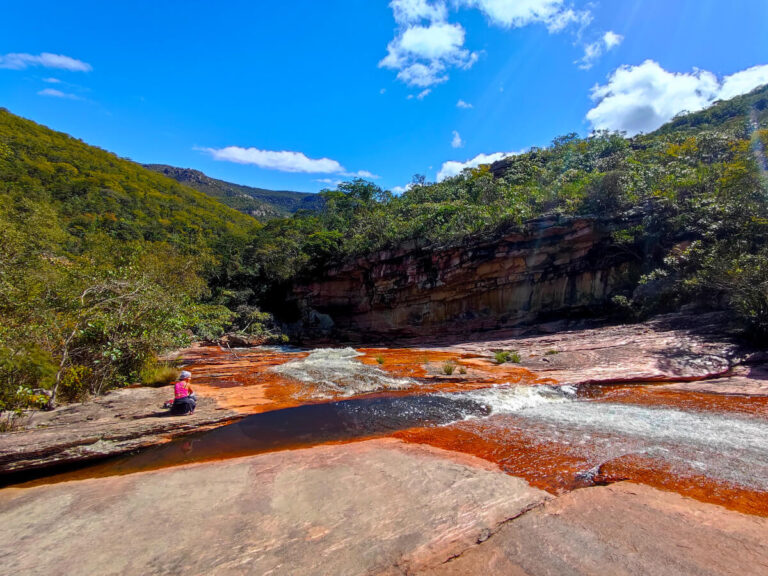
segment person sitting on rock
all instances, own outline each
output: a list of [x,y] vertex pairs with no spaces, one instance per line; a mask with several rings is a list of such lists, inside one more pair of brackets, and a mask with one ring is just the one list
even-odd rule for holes
[[174,383],[174,399],[170,407],[172,415],[189,415],[193,414],[196,407],[196,397],[192,389],[189,384],[192,374],[188,371],[182,371],[178,381]]

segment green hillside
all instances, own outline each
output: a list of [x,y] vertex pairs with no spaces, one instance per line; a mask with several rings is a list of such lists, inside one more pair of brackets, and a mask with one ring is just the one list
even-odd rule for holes
[[315,194],[287,191],[276,191],[240,185],[212,178],[197,170],[179,168],[160,164],[145,164],[146,168],[167,176],[208,195],[237,210],[263,221],[276,217],[287,216],[300,210],[316,210],[319,206],[319,196]]
[[269,334],[270,318],[261,308],[278,313],[292,282],[321,273],[327,265],[355,259],[414,240],[424,247],[461,243],[480,236],[491,240],[520,227],[525,220],[545,215],[563,218],[587,215],[619,223],[613,239],[637,259],[640,275],[626,278],[626,291],[615,298],[610,311],[628,320],[690,304],[730,310],[751,338],[766,340],[768,331],[768,87],[695,113],[681,116],[653,133],[630,138],[602,131],[583,139],[574,133],[556,138],[551,144],[434,184],[419,176],[401,197],[361,179],[311,197],[320,207],[262,223],[166,176],[0,110],[0,409],[49,402],[45,390],[70,399],[154,376],[157,353],[195,338],[211,338],[228,328]]
[[138,379],[152,365],[156,353],[189,340],[192,328],[199,334],[221,329],[230,319],[229,310],[211,301],[212,287],[225,276],[239,250],[258,229],[258,222],[195,190],[124,159],[4,111],[0,110],[0,331],[0,409],[48,399],[33,392],[37,388],[64,390],[72,397]]

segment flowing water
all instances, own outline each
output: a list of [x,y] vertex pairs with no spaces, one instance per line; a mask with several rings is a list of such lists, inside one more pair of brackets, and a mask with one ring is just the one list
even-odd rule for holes
[[218,429],[178,439],[174,442],[43,482],[133,472],[186,463],[376,437],[389,436],[472,454],[497,463],[502,469],[554,493],[602,482],[630,479],[752,513],[768,515],[768,403],[763,399],[661,391],[654,385],[575,388],[548,384],[524,369],[494,365],[486,360],[437,351],[409,350],[358,350],[343,348],[302,352],[294,350],[203,351],[193,366],[197,379],[223,394],[241,394],[237,387],[259,391],[258,413]]

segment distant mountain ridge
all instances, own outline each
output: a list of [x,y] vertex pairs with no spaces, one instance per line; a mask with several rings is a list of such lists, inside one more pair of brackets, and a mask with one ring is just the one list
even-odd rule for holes
[[282,190],[277,191],[241,185],[213,178],[198,170],[161,164],[143,164],[145,168],[162,174],[206,194],[235,209],[263,221],[289,215],[303,209],[312,210],[319,208],[321,199],[317,194]]

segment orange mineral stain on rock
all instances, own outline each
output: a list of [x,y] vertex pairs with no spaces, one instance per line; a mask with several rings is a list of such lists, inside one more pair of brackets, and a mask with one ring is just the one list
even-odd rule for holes
[[284,352],[277,349],[263,348],[241,349],[224,349],[217,346],[202,346],[188,349],[181,356],[186,368],[193,373],[192,387],[197,394],[214,399],[220,407],[233,410],[244,415],[298,406],[304,403],[301,397],[302,387],[296,382],[271,371],[273,367],[308,356],[306,352]]
[[525,424],[500,428],[491,419],[467,421],[443,427],[417,428],[397,432],[392,435],[402,440],[470,454],[492,462],[511,475],[525,478],[532,486],[557,494],[597,484],[603,484],[626,480],[644,484],[740,512],[768,517],[768,493],[702,475],[695,470],[678,465],[673,466],[662,460],[635,454],[621,455],[596,466],[588,453],[581,448],[565,442],[552,441],[535,431],[525,428]]
[[721,412],[763,417],[768,418],[768,396],[755,396],[693,392],[685,392],[658,386],[632,385],[623,385],[619,386],[606,386],[592,392],[596,394],[594,401],[599,402],[634,404],[649,406],[659,406],[689,410],[712,412]]

